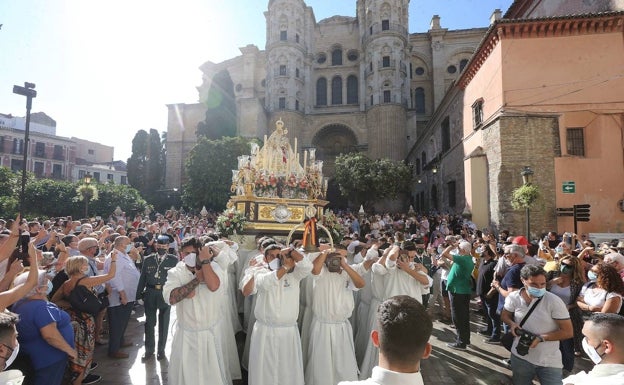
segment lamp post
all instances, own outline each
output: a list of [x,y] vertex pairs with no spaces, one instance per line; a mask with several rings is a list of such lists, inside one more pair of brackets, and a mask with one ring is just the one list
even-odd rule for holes
[[26,175],[29,138],[30,114],[32,103],[32,99],[36,97],[37,93],[34,89],[36,85],[33,83],[25,82],[23,88],[22,86],[14,85],[13,89],[13,93],[26,96],[27,100],[26,107],[26,115],[25,128],[23,152],[22,177],[18,212],[23,215],[23,204],[25,191]]
[[[525,186],[530,184],[530,178],[534,173],[534,172],[529,166],[525,166],[523,170],[522,169],[521,174],[523,181],[523,183]],[[527,240],[531,241],[530,240],[530,209],[527,204],[527,207],[525,208],[526,226],[526,234]]]
[[83,195],[85,202],[85,218],[88,218],[88,212],[89,200],[90,200],[92,196],[91,191],[89,187],[92,179],[92,175],[88,172],[84,175],[83,180],[85,187],[83,191]]

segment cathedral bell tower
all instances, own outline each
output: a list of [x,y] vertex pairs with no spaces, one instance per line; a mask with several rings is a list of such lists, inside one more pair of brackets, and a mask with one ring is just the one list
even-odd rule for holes
[[366,100],[366,107],[368,139],[368,155],[374,159],[386,157],[396,160],[404,160],[407,151],[406,142],[407,107],[409,98],[408,59],[408,22],[409,0],[358,0],[357,11],[362,48],[366,59],[362,62],[365,88],[362,93]]

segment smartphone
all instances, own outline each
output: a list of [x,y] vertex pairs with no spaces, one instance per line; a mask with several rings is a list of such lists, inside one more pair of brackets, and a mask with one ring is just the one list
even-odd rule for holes
[[21,235],[20,236],[20,250],[21,252],[26,254],[27,256],[28,251],[28,247],[30,240],[30,235],[28,234],[23,234]]
[[96,216],[95,219],[98,220],[98,221],[102,219],[101,216]]

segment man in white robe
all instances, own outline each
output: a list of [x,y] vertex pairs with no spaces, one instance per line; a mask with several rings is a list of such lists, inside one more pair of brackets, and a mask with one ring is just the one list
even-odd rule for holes
[[257,295],[255,310],[256,320],[251,337],[249,364],[249,385],[304,385],[301,344],[297,322],[299,311],[299,284],[302,279],[309,275],[312,269],[312,265],[310,261],[297,251],[290,248],[280,250],[279,246],[273,245],[265,249],[265,260],[266,266],[262,266],[260,271],[254,274],[254,289]]
[[168,271],[168,277],[163,289],[163,297],[167,303],[176,307],[177,322],[172,344],[172,349],[168,377],[170,385],[201,384],[210,379],[210,384],[219,385],[229,385],[233,383],[221,349],[221,323],[223,310],[223,295],[220,285],[225,273],[213,259],[218,254],[217,250],[207,246],[198,251],[198,244],[181,249],[185,259]]
[[422,303],[422,296],[427,293],[433,281],[427,274],[427,269],[421,264],[414,262],[415,251],[403,251],[397,245],[393,245],[386,259],[384,265],[377,263],[377,268],[375,272],[386,276],[385,281],[385,288],[384,299],[397,295],[410,295],[418,301]]
[[343,380],[356,380],[358,371],[353,340],[353,331],[349,320],[354,308],[354,302],[353,291],[358,290],[366,285],[364,279],[347,263],[346,250],[339,250],[332,252],[326,250],[314,259],[312,273],[314,277],[313,298],[313,317],[310,333],[311,337],[308,348],[308,361],[305,370],[305,385],[317,385],[334,384]]

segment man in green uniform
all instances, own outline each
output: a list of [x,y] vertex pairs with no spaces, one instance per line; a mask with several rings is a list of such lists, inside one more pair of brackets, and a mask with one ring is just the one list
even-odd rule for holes
[[145,352],[142,357],[143,362],[154,355],[155,343],[155,338],[154,329],[156,325],[156,313],[159,312],[158,317],[158,333],[159,339],[158,344],[157,359],[161,360],[165,358],[165,348],[168,332],[170,317],[170,307],[164,300],[162,292],[163,287],[167,279],[168,270],[176,266],[178,260],[173,254],[167,254],[170,241],[169,237],[165,236],[159,236],[156,240],[156,253],[149,255],[143,262],[138,286],[137,293],[142,293],[146,318],[145,327]]

